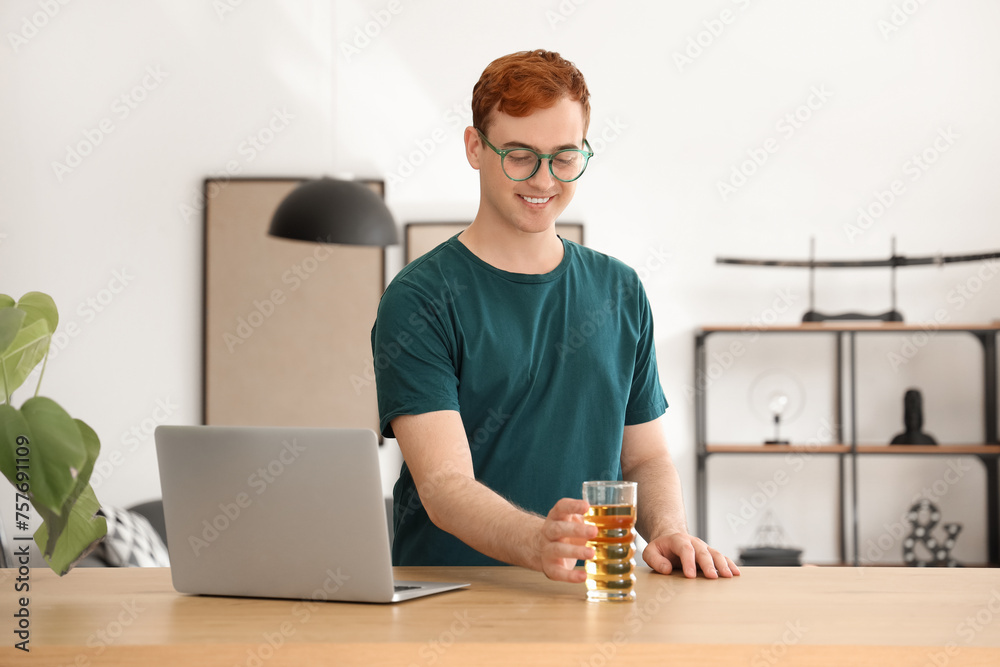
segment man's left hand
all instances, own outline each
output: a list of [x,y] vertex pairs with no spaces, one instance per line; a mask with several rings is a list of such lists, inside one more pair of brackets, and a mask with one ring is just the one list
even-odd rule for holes
[[643,553],[643,559],[654,570],[663,574],[670,574],[675,568],[680,567],[687,578],[695,578],[699,568],[706,578],[713,579],[721,577],[728,578],[740,575],[740,571],[734,561],[717,550],[708,546],[703,540],[686,533],[673,533],[656,538],[648,544]]

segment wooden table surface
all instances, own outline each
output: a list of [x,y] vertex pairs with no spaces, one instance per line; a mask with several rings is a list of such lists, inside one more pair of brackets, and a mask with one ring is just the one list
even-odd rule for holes
[[677,575],[664,576],[639,568],[635,603],[588,603],[582,586],[550,582],[541,574],[513,567],[488,568],[396,568],[396,578],[472,582],[470,588],[391,605],[384,605],[189,596],[174,592],[168,569],[77,569],[60,579],[47,569],[30,571],[30,654],[14,648],[15,570],[1,571],[3,644],[0,648],[0,665],[121,665],[243,666],[326,665],[579,665],[639,664],[875,666],[1000,665],[1000,569],[844,568],[743,568],[743,576],[730,580],[689,580]]

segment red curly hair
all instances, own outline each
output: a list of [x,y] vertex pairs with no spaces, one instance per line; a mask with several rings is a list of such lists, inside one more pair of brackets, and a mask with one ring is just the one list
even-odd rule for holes
[[516,117],[524,117],[539,109],[549,108],[565,96],[582,104],[584,120],[584,135],[589,125],[590,115],[589,92],[582,74],[573,63],[566,60],[557,53],[543,50],[517,52],[494,60],[483,72],[473,91],[472,103],[473,125],[484,133],[488,131],[492,113],[498,111]]

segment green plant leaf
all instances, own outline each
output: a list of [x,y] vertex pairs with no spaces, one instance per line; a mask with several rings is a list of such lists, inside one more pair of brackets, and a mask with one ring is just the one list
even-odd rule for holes
[[[0,392],[5,400],[22,384],[36,365],[44,359],[49,347],[52,335],[56,330],[58,323],[58,312],[54,302],[48,295],[41,292],[29,292],[22,296],[16,307],[12,309],[12,298],[6,295],[0,295],[0,359]],[[12,340],[6,340],[15,315],[9,313],[19,311],[23,313],[19,326]]]
[[[35,366],[45,358],[58,323],[58,312],[52,299],[42,292],[28,292],[16,305],[11,297],[0,293],[0,388],[4,402],[0,406],[0,469],[12,484],[26,486],[27,497],[44,522],[35,533],[35,541],[43,551],[43,557],[53,570],[61,577],[97,545],[107,532],[106,519],[94,516],[101,507],[89,482],[100,448],[99,437],[85,422],[74,419],[50,398],[36,397],[26,400],[19,411],[9,404],[10,393],[22,384]],[[28,448],[27,463],[18,470],[18,439]]]
[[26,318],[25,323],[30,324],[39,320],[44,320],[47,324],[49,332],[54,333],[57,327],[59,318],[57,308],[52,298],[44,293],[35,291],[26,293],[17,303],[17,307],[26,312]]
[[61,576],[65,574],[94,548],[107,534],[107,524],[105,518],[94,516],[99,509],[100,505],[92,488],[87,484],[67,515],[65,525],[59,535],[49,535],[49,521],[45,521],[37,530],[34,537],[51,569]]
[[[35,533],[35,540],[43,552],[43,556],[52,569],[62,576],[93,548],[106,533],[106,522],[102,517],[93,518],[100,505],[89,482],[100,448],[99,437],[84,421],[73,419],[51,399],[40,397],[27,400],[20,411],[9,405],[0,405],[0,468],[11,483],[16,483],[16,442],[19,435],[27,438],[30,453],[27,468],[30,500],[44,522]],[[64,498],[61,504],[42,502],[48,495]],[[69,461],[80,461],[75,474]],[[60,485],[58,489],[47,489],[52,484]]]
[[[89,481],[100,450],[100,443],[97,435],[89,426],[80,420],[74,420],[80,431],[86,451],[86,461],[76,476],[74,486],[57,514],[50,515],[45,519],[49,524],[49,548],[54,548],[56,542],[69,521],[72,509],[80,496],[89,486]],[[43,555],[48,556],[52,555],[50,551],[46,551]]]
[[22,325],[26,314],[23,310],[14,307],[0,309],[0,356],[5,352],[14,340]]
[[79,470],[76,477],[77,481],[76,487],[71,495],[73,502],[83,491],[89,484],[93,469],[100,452],[100,441],[98,436],[95,431],[84,422],[78,419],[73,419],[78,428],[84,443],[86,458],[84,463]]
[[46,509],[53,514],[60,515],[63,511],[63,506],[74,490],[78,474],[84,469],[88,461],[87,442],[76,421],[54,401],[45,397],[34,397],[24,402],[20,411],[26,421],[30,434],[30,455],[31,497],[36,510]]
[[[24,436],[31,440],[30,429],[26,420],[18,410],[4,403],[0,408],[0,469],[8,480],[15,485],[19,483],[16,479],[16,456],[17,440],[18,436]],[[28,482],[30,487],[30,468],[27,472],[29,476]]]
[[76,483],[57,514],[42,514],[47,526],[47,540],[42,555],[47,558],[53,557],[61,536],[66,529],[73,516],[72,511],[78,499],[89,488],[89,480],[100,449],[100,443],[97,435],[89,426],[80,420],[74,420],[80,432],[87,454],[87,459],[82,468],[76,476]]
[[[15,338],[5,351],[0,354],[0,364],[4,365],[0,371],[0,391],[5,397],[9,395],[22,384],[37,364],[45,357],[51,338],[46,319],[37,319],[29,324],[22,323],[21,327]],[[27,322],[28,316],[26,315],[23,322]]]

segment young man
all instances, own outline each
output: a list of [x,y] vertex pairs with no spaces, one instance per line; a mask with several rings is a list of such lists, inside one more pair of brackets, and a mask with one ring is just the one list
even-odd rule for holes
[[615,259],[558,238],[553,224],[571,200],[591,153],[585,138],[589,121],[589,93],[578,69],[555,53],[538,51],[508,55],[489,64],[473,91],[473,126],[465,130],[466,159],[480,173],[481,201],[476,217],[467,229],[403,269],[383,294],[372,336],[382,434],[397,439],[405,461],[394,489],[394,562],[398,565],[491,565],[500,561],[541,571],[554,581],[583,582],[586,574],[573,568],[578,560],[594,556],[586,542],[597,530],[581,520],[588,504],[580,498],[583,480],[621,478],[639,482],[637,531],[650,543],[642,555],[648,565],[665,574],[680,566],[686,576],[729,577],[740,573],[734,562],[688,533],[678,477],[667,450],[661,419],[667,406],[657,377],[651,310],[635,271]]

